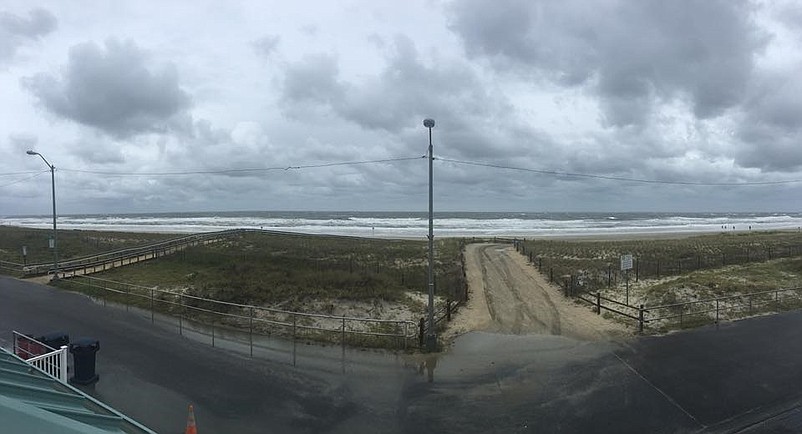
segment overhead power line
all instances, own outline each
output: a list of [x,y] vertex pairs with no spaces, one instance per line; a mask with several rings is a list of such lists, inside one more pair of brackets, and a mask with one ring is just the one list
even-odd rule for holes
[[[771,181],[739,182],[711,182],[679,181],[627,177],[538,169],[475,161],[462,160],[436,156],[435,160],[454,164],[531,173],[549,176],[597,179],[648,184],[677,185],[686,186],[729,186],[733,187],[746,186],[776,185],[800,183],[802,179]],[[219,175],[276,171],[302,170],[342,166],[352,166],[382,163],[390,163],[425,159],[427,155],[420,156],[323,163],[253,168],[242,168],[207,170],[173,171],[129,172],[60,168],[60,171],[107,176],[135,177],[146,176],[178,176],[201,175]],[[0,176],[7,176],[29,174],[34,175],[0,186],[4,187],[28,180],[40,175],[46,171],[40,172],[22,172],[0,173]]]
[[[0,189],[1,188],[9,186],[29,180],[37,177],[45,173],[49,172],[49,170],[45,170],[45,171],[36,172],[31,176],[26,177],[12,182],[0,185]],[[29,173],[31,172],[26,172]]]
[[527,172],[551,176],[572,177],[587,178],[653,184],[675,185],[696,186],[746,186],[775,185],[797,183],[802,182],[802,179],[775,181],[741,182],[735,183],[721,183],[682,181],[652,180],[648,179],[601,175],[545,170],[535,169],[487,163],[468,161],[437,157],[436,160],[458,164],[491,168]]
[[196,175],[221,174],[252,173],[275,171],[299,170],[340,166],[348,166],[396,162],[414,160],[425,158],[425,156],[420,156],[416,157],[407,157],[354,161],[299,165],[279,166],[272,167],[207,170],[179,171],[128,172],[104,171],[62,168],[61,170],[67,172],[83,173],[90,174],[112,176],[173,176]]
[[26,175],[43,173],[39,171],[24,171],[22,172],[12,172],[0,173],[0,177],[11,176]]

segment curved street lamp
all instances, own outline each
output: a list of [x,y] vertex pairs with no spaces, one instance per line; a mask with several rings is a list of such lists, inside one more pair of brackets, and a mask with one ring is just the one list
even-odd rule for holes
[[432,129],[435,125],[435,120],[428,118],[423,121],[424,127],[428,128],[429,136],[428,158],[429,174],[429,221],[428,244],[428,332],[426,336],[426,345],[427,351],[432,352],[437,350],[437,338],[435,329],[433,309],[434,311],[434,280],[433,257],[433,241],[434,237],[433,232],[433,158]]
[[50,164],[43,155],[32,150],[28,150],[27,155],[37,155],[41,158],[51,171],[52,202],[53,235],[53,243],[54,279],[58,279],[58,250],[56,218],[55,180],[54,176],[55,166]]

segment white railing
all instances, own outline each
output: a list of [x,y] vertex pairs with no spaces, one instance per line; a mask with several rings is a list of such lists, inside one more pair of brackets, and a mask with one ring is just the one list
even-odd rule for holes
[[65,384],[67,384],[68,346],[63,346],[59,349],[55,349],[37,340],[23,334],[13,331],[13,352],[27,363]]
[[60,349],[26,360],[26,362],[55,378],[61,382],[67,384],[67,355],[68,347],[63,345]]

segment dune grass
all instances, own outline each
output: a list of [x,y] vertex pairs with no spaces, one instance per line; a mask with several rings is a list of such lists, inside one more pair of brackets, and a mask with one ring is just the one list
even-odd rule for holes
[[639,280],[660,279],[672,276],[682,276],[698,270],[713,270],[734,265],[742,265],[765,262],[780,258],[802,257],[802,233],[795,231],[776,231],[760,232],[749,232],[716,234],[673,239],[655,239],[608,241],[534,240],[523,242],[524,251],[547,277],[554,276],[556,282],[560,276],[573,275],[579,292],[590,292],[621,284],[620,255],[632,254],[635,260],[635,268],[629,272],[631,281]]
[[[99,273],[94,276],[141,285],[183,290],[192,295],[243,304],[267,304],[291,310],[302,309],[307,301],[323,299],[342,299],[364,301],[379,299],[393,301],[401,300],[407,292],[427,291],[427,242],[414,240],[396,240],[267,233],[246,233],[222,242],[194,247],[170,256]],[[447,298],[454,298],[465,291],[461,257],[462,242],[457,239],[440,239],[436,245],[436,273],[437,293]]]
[[[114,232],[76,230],[66,230],[58,229],[58,248],[59,258],[64,260],[125,248],[143,245],[159,241],[177,237],[177,234]],[[27,246],[27,264],[46,263],[53,260],[53,253],[49,246],[49,240],[52,234],[52,230],[46,229],[38,229],[4,226],[0,226],[0,260],[23,264],[22,246]]]
[[[664,318],[648,324],[649,329],[660,332],[695,327],[704,324],[802,307],[802,291],[781,289],[802,288],[802,235],[798,232],[773,231],[709,235],[672,239],[655,239],[608,241],[525,241],[522,250],[548,279],[552,274],[562,287],[562,275],[572,275],[573,295],[599,292],[601,296],[622,302],[627,301],[632,306],[645,306],[648,311],[646,318]],[[636,268],[631,270],[628,294],[620,266],[620,255],[633,254]],[[629,319],[606,312],[606,317],[631,324]],[[656,310],[652,307],[670,305]]]

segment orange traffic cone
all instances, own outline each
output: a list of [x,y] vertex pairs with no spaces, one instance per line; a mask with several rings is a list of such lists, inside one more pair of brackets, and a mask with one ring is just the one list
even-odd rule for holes
[[197,431],[193,407],[190,403],[188,412],[189,410],[187,421],[187,425],[185,430],[185,434],[197,434]]

